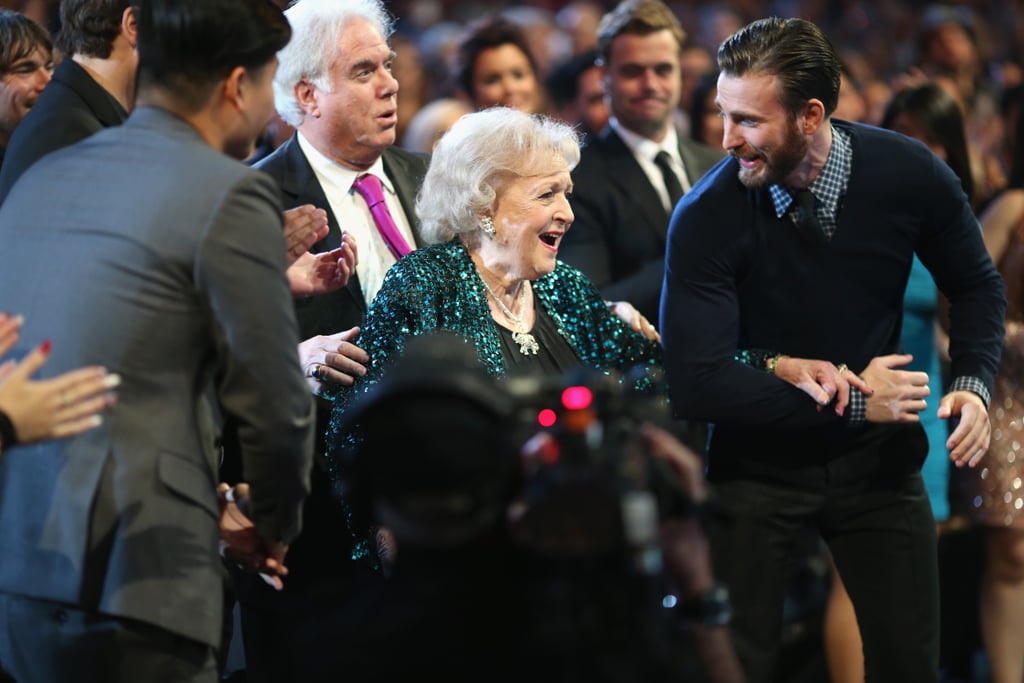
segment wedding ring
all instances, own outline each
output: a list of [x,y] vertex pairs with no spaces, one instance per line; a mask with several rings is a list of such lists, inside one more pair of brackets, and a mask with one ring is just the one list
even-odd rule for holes
[[318,364],[316,370],[316,378],[321,381],[325,380],[327,370],[326,366],[322,364]]
[[849,370],[848,366],[844,363],[842,363],[837,366],[837,371],[840,375],[845,372]]

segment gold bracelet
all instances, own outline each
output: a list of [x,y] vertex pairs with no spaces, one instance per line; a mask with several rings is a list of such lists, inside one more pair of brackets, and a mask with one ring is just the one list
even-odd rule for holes
[[784,358],[788,357],[786,355],[780,354],[769,358],[766,362],[766,371],[770,374],[775,375],[776,373],[778,363]]

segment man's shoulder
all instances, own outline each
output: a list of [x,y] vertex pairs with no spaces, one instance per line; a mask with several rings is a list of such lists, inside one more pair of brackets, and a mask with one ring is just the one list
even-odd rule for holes
[[289,166],[293,164],[297,153],[301,158],[305,158],[298,143],[297,134],[293,134],[290,138],[280,145],[264,158],[255,163],[253,167],[275,177],[280,177]]
[[396,172],[414,175],[421,179],[429,165],[430,157],[422,153],[409,151],[393,145],[385,149],[382,156],[386,171],[390,175]]
[[679,145],[685,161],[691,161],[696,164],[696,168],[687,169],[689,173],[696,173],[698,177],[716,165],[726,155],[722,149],[713,147],[695,140],[680,136]]

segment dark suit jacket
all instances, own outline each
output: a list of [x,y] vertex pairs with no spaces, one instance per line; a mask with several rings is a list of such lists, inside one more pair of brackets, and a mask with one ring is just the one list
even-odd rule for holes
[[[342,509],[331,493],[331,486],[324,467],[316,466],[312,478],[312,493],[305,503],[303,532],[290,549],[287,561],[290,573],[287,579],[288,593],[294,595],[309,585],[344,581],[350,570],[347,524]],[[330,227],[328,237],[312,246],[314,252],[326,251],[340,246],[341,230],[315,174],[299,145],[297,135],[255,165],[277,181],[285,209],[309,203],[327,211]],[[295,305],[301,338],[306,339],[319,334],[333,334],[361,324],[367,307],[357,278],[354,274],[346,287],[330,294],[296,300]],[[391,147],[382,156],[385,171],[391,179],[414,232],[418,237],[419,225],[414,213],[415,198],[427,168],[427,157]],[[243,605],[255,594],[258,599],[279,602],[288,595],[277,595],[261,582],[251,581],[249,586],[240,586],[239,598]],[[325,453],[323,437],[331,410],[325,400],[318,405],[317,455]],[[318,456],[318,465],[324,464]]]
[[91,77],[85,69],[71,59],[64,59],[55,69],[52,79],[35,104],[13,133],[0,172],[0,202],[4,201],[15,181],[34,163],[49,152],[71,145],[103,129],[123,123],[129,114],[116,99]]
[[[281,189],[283,205],[286,209],[305,204],[310,204],[326,210],[330,226],[328,237],[312,246],[312,252],[326,251],[340,246],[341,230],[315,174],[299,145],[297,134],[267,157],[257,163],[256,167],[274,177]],[[367,308],[357,276],[353,275],[346,288],[325,296],[309,297],[296,301],[296,308],[302,336],[306,338],[319,334],[332,334],[361,324]],[[427,169],[427,157],[394,147],[387,148],[382,157],[385,171],[394,184],[398,197],[420,246],[418,221],[414,211],[415,197]]]
[[251,518],[265,538],[289,542],[299,533],[301,502],[307,494],[312,454],[313,404],[297,358],[298,330],[285,276],[285,249],[277,190],[270,178],[213,150],[184,120],[156,108],[141,107],[124,123],[46,157],[27,171],[0,210],[0,247],[6,258],[0,273],[0,308],[25,314],[19,353],[49,337],[54,349],[40,376],[47,377],[79,366],[99,364],[122,376],[117,403],[105,413],[102,426],[76,437],[9,449],[0,463],[0,591],[70,604],[109,615],[134,619],[218,648],[222,635],[223,569],[218,552],[217,451],[207,388],[212,385],[221,410],[238,421],[245,470],[252,489]]
[[[582,271],[597,285],[606,299],[629,301],[653,323],[657,322],[664,269],[666,238],[670,215],[664,210],[660,197],[620,136],[608,125],[599,135],[591,138],[583,150],[580,163],[573,172],[574,189],[571,203],[576,219],[560,245],[559,257]],[[680,137],[680,153],[691,184],[722,158],[722,152]]]

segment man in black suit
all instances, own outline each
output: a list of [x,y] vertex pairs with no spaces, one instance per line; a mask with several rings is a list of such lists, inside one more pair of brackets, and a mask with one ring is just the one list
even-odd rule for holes
[[[347,286],[329,294],[295,300],[303,344],[299,345],[302,365],[317,391],[326,383],[350,384],[354,375],[364,373],[365,353],[351,343],[386,270],[396,260],[378,233],[366,202],[352,187],[358,177],[371,172],[381,180],[388,210],[409,246],[415,249],[418,239],[413,203],[427,165],[427,158],[394,147],[398,84],[389,70],[394,56],[387,42],[393,21],[379,2],[354,5],[329,0],[301,0],[285,11],[294,32],[292,41],[279,55],[280,65],[274,84],[278,112],[298,132],[256,166],[278,180],[285,208],[309,204],[327,211],[330,232],[312,248],[318,253],[339,247],[345,231],[356,238],[360,262]],[[352,558],[344,510],[333,493],[324,461],[319,457],[312,476],[312,492],[304,507],[304,530],[290,548],[285,591],[275,592],[253,575],[235,575],[249,681],[288,680],[338,680],[343,673],[332,667],[344,645],[334,635],[360,582],[381,580]],[[320,402],[320,425],[325,425],[330,412],[325,400]],[[323,442],[317,444],[317,454],[324,453]],[[334,49],[318,48],[324,41]]]
[[[580,163],[573,172],[575,221],[560,246],[560,257],[584,272],[602,291],[606,299],[630,301],[648,320],[657,320],[663,278],[667,227],[676,200],[706,171],[722,157],[722,152],[681,137],[673,124],[681,93],[680,56],[685,34],[677,19],[661,0],[625,0],[603,17],[598,30],[598,48],[606,99],[612,116],[607,126],[585,146]],[[664,156],[673,174],[667,180],[655,159]]]
[[133,0],[62,0],[60,10],[62,25],[56,37],[56,46],[65,56],[53,73],[52,80],[11,137],[0,174],[0,202],[4,201],[14,183],[30,166],[47,153],[71,145],[105,128],[121,124],[127,117],[133,102],[138,61]]

